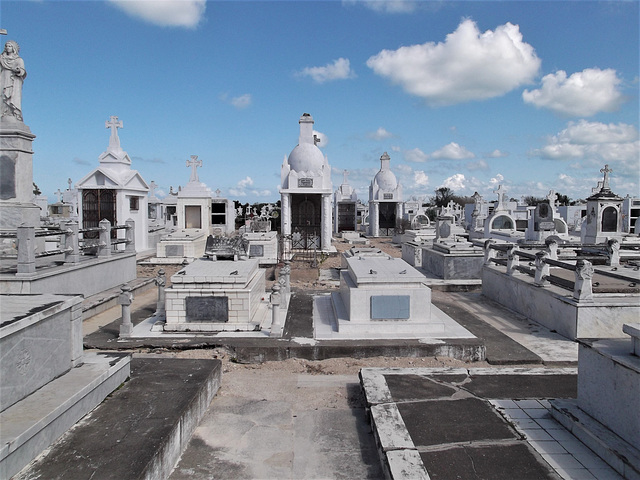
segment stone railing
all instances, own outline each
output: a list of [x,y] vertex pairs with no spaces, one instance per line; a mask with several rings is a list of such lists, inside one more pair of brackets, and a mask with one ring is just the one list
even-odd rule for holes
[[[125,245],[124,252],[135,252],[135,222],[129,218],[124,225],[112,227],[108,220],[102,220],[97,227],[84,229],[80,229],[77,221],[61,222],[58,230],[36,230],[34,226],[20,225],[15,232],[3,232],[0,237],[6,239],[15,239],[17,255],[2,255],[3,259],[17,259],[17,274],[30,274],[36,272],[36,259],[56,255],[63,255],[64,263],[70,265],[80,263],[80,255],[92,255],[103,258],[111,255],[113,250],[120,244]],[[59,248],[36,253],[36,238],[49,236],[60,236]],[[113,230],[124,230],[125,234],[124,238],[111,238]],[[86,234],[95,232],[99,233],[97,239],[85,239]]]

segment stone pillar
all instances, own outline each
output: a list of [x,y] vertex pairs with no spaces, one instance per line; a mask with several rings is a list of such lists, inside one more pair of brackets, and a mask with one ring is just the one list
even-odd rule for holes
[[322,231],[321,242],[321,250],[325,251],[329,251],[331,247],[332,231],[332,219],[331,198],[331,194],[322,194],[322,206],[321,227]]
[[118,297],[118,304],[122,306],[122,323],[120,327],[119,334],[119,338],[131,338],[133,327],[131,320],[131,312],[130,307],[133,299],[133,295],[131,292],[131,288],[127,285],[123,285],[121,288],[121,293]]
[[492,263],[491,260],[496,257],[496,250],[492,248],[491,249],[491,245],[495,243],[495,241],[490,239],[489,239],[484,242],[484,265],[489,265]]
[[545,250],[540,252],[536,253],[535,264],[535,270],[534,285],[542,287],[548,285],[548,278],[550,269],[549,264],[546,263],[546,259],[548,258],[548,254]]
[[612,266],[619,266],[620,262],[620,258],[619,254],[620,244],[617,239],[608,239],[607,242],[607,252],[608,254],[607,265]]
[[592,280],[594,272],[594,269],[590,261],[580,259],[576,262],[575,279],[573,295],[573,299],[580,301],[593,301]]
[[36,272],[35,253],[35,227],[23,224],[17,228],[17,247],[18,251],[17,270],[17,274],[30,274]]
[[272,309],[272,317],[271,330],[270,337],[280,337],[282,334],[282,329],[283,327],[280,323],[280,319],[281,315],[279,305],[280,307],[280,287],[277,283],[272,286],[272,292],[270,296],[270,301]]
[[519,272],[517,267],[519,267],[519,257],[517,254],[517,247],[513,244],[509,249],[507,253],[507,275],[511,276],[515,275]]
[[379,207],[378,202],[372,201],[369,204],[369,232],[372,237],[379,237]]
[[545,242],[549,256],[549,259],[553,260],[557,260],[558,258],[558,244],[556,240],[554,239],[546,238]]
[[125,221],[126,228],[125,235],[126,241],[125,248],[125,252],[135,252],[135,221],[131,218]]
[[71,221],[61,222],[60,226],[62,231],[62,235],[61,242],[64,242],[63,247],[65,250],[65,264],[75,264],[79,263],[79,225],[77,221],[73,220]]
[[282,235],[291,235],[291,216],[290,193],[281,193],[281,229]]
[[158,288],[157,293],[157,304],[155,313],[157,317],[165,317],[166,313],[165,308],[165,293],[166,279],[165,272],[162,268],[158,272],[158,276],[156,277],[155,282]]
[[99,233],[98,256],[101,257],[107,257],[111,255],[111,225],[109,221],[104,219],[99,222],[99,226],[100,230]]

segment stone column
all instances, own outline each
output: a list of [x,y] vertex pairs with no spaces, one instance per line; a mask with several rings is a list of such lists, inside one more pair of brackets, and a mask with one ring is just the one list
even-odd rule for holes
[[592,280],[594,272],[594,269],[590,261],[580,259],[576,262],[575,279],[573,295],[573,299],[580,301],[593,301]]
[[290,194],[288,193],[281,193],[281,229],[282,235],[291,235],[291,217]]
[[125,235],[126,242],[125,247],[125,252],[135,252],[135,221],[131,218],[125,221],[126,226]]
[[62,240],[64,243],[63,247],[67,250],[65,253],[65,264],[75,264],[79,263],[79,225],[77,221],[73,220],[72,221],[62,222],[60,226],[62,231]]
[[99,234],[98,257],[107,257],[111,255],[111,225],[109,221],[104,219],[99,222],[99,226],[100,230]]
[[507,253],[507,275],[511,276],[515,275],[519,272],[517,267],[519,267],[519,257],[517,254],[517,247],[513,244],[509,249]]
[[369,204],[369,232],[372,237],[379,237],[379,207],[378,202],[372,201]]
[[155,280],[157,287],[158,287],[157,294],[156,317],[165,317],[166,314],[165,309],[165,293],[166,279],[165,272],[162,268],[158,271],[158,275]]
[[280,319],[281,315],[279,305],[280,307],[280,287],[277,283],[272,286],[272,293],[270,297],[270,301],[272,310],[272,319],[270,337],[281,337],[282,326],[280,323]]
[[542,287],[548,285],[548,278],[550,271],[549,264],[546,263],[546,259],[548,258],[548,254],[545,250],[540,252],[536,253],[535,264],[535,270],[534,285]]
[[30,274],[36,272],[35,253],[35,227],[23,224],[17,228],[17,247],[18,251],[17,274]]
[[547,250],[549,254],[549,258],[552,260],[557,260],[558,258],[558,253],[557,255],[558,248],[558,244],[556,240],[554,239],[547,238],[545,241],[546,247],[547,245]]
[[322,208],[321,227],[322,231],[321,242],[321,250],[325,251],[329,251],[331,247],[332,231],[332,219],[331,198],[331,194],[322,194]]
[[131,312],[130,307],[133,299],[133,295],[131,292],[131,288],[127,285],[123,285],[121,288],[121,293],[118,297],[118,304],[122,306],[122,323],[120,327],[119,334],[119,338],[131,338],[133,327],[131,319]]
[[491,239],[489,239],[484,242],[484,265],[489,265],[493,262],[490,260],[496,257],[496,250],[492,248],[491,249],[491,245],[495,243],[495,241]]

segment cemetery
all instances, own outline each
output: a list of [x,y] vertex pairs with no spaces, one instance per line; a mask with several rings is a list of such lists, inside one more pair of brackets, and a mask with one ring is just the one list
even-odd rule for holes
[[[329,161],[320,148],[311,114],[300,116],[298,143],[280,164],[280,202],[245,208],[200,180],[200,173],[216,178],[197,154],[188,157],[189,181],[162,197],[121,145],[118,130],[125,126],[118,116],[108,116],[109,142],[95,167],[50,204],[34,195],[34,135],[24,122],[17,88],[13,100],[4,93],[0,132],[0,376],[0,478],[108,478],[182,478],[200,468],[208,479],[238,461],[226,478],[323,478],[322,465],[331,464],[353,478],[431,478],[468,478],[476,460],[488,479],[497,469],[516,479],[521,467],[537,479],[563,476],[555,448],[577,465],[575,474],[640,479],[640,356],[640,238],[637,233],[638,199],[620,197],[611,190],[609,164],[600,171],[604,178],[577,209],[559,209],[553,189],[537,206],[510,199],[501,183],[494,191],[498,201],[487,202],[476,192],[469,204],[450,202],[429,213],[419,200],[406,200],[387,151],[380,156],[380,168],[370,181],[368,202],[363,204],[344,169],[342,183],[334,192]],[[299,439],[314,458],[293,473],[295,444]],[[344,459],[318,443],[334,442],[333,434],[346,444]],[[340,400],[325,400],[326,389],[340,387]],[[18,44],[9,40],[3,54],[17,56]],[[293,365],[307,370],[281,375],[272,373]],[[582,457],[565,446],[573,441],[584,449]],[[331,363],[343,369],[341,374],[322,370]],[[539,444],[547,435],[554,446]],[[292,451],[278,451],[288,441]]]

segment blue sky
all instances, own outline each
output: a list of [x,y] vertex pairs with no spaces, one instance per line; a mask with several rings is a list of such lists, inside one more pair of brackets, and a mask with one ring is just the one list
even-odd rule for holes
[[187,183],[190,171],[184,162],[195,154],[204,162],[198,176],[213,190],[220,189],[223,196],[244,202],[277,201],[282,159],[296,146],[301,113],[309,112],[323,141],[321,147],[333,170],[334,190],[342,181],[342,170],[350,170],[349,181],[364,201],[383,152],[389,152],[392,169],[404,187],[405,198],[433,195],[434,189],[446,185],[462,196],[477,192],[492,200],[498,183],[504,185],[509,196],[546,195],[551,188],[574,199],[587,197],[601,176],[599,171],[607,162],[612,169],[611,186],[618,195],[640,195],[639,90],[639,2],[553,1],[472,2],[340,1],[222,1],[178,0],[70,1],[2,0],[0,26],[20,45],[27,72],[23,95],[23,118],[34,134],[34,181],[53,202],[55,190],[66,188],[69,176],[76,183],[98,165],[98,157],[108,146],[109,132],[103,125],[114,114],[125,124],[119,132],[122,145],[145,180],[160,185],[160,195]]

